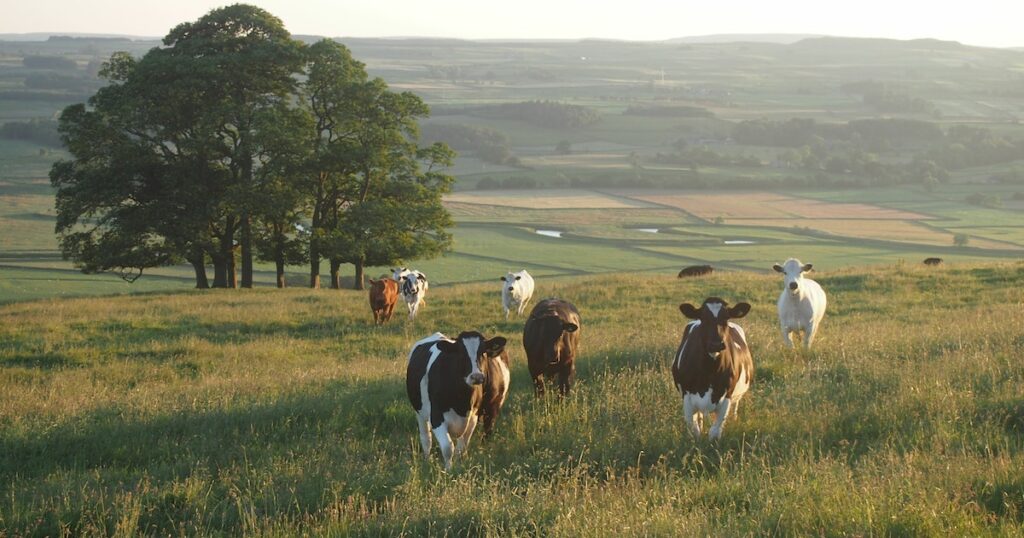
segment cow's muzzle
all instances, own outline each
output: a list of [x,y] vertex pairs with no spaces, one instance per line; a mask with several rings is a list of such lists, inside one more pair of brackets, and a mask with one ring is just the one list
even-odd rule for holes
[[798,288],[798,284],[795,282],[791,282],[789,285],[789,289],[792,291],[796,291]]
[[485,380],[485,376],[481,373],[474,373],[469,376],[469,385],[482,385]]

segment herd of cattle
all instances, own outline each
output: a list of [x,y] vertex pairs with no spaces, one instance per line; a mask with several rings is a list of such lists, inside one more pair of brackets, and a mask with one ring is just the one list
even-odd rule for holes
[[[429,458],[433,438],[437,439],[446,469],[450,468],[453,457],[464,452],[480,419],[486,433],[490,433],[508,393],[510,376],[506,337],[488,337],[476,331],[466,331],[453,338],[438,332],[413,344],[407,364],[407,395],[417,415],[422,451]],[[743,328],[733,321],[747,315],[752,305],[743,302],[733,305],[718,297],[707,297],[699,307],[686,302],[678,307],[688,321],[671,367],[674,384],[680,394],[687,428],[697,438],[702,434],[704,421],[716,416],[707,433],[711,439],[719,439],[726,421],[754,380],[754,365]],[[578,349],[582,323],[578,309],[570,302],[556,297],[537,302],[524,323],[522,341],[537,396],[544,396],[546,380],[556,379],[560,395],[568,394],[574,379],[574,361]],[[813,266],[792,258],[772,268],[785,276],[777,307],[783,342],[792,348],[791,333],[802,332],[804,346],[809,349],[821,324],[827,304],[825,292],[817,282],[804,276]],[[410,319],[414,319],[429,286],[424,273],[399,267],[390,276],[371,281],[370,302],[376,324],[388,322],[399,295],[406,301]],[[534,280],[525,269],[502,277],[502,303],[506,320],[513,309],[521,317],[534,292]],[[710,272],[710,266],[698,266],[704,275]]]

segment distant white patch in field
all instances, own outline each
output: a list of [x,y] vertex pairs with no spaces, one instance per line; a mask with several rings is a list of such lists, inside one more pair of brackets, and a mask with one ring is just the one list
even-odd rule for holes
[[563,232],[559,231],[547,230],[539,230],[539,229],[535,232],[540,235],[557,238],[561,238]]
[[740,245],[753,244],[757,243],[755,241],[743,240],[725,240],[724,243],[726,245]]
[[659,229],[655,228],[636,228],[635,230],[642,232],[651,233],[659,233]]

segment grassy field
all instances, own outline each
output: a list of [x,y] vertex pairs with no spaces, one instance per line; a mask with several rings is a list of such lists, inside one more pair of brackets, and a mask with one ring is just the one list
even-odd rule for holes
[[[785,350],[777,333],[773,302],[781,285],[777,277],[746,273],[682,280],[667,276],[620,275],[538,279],[538,295],[568,297],[579,306],[584,322],[576,390],[566,399],[534,399],[518,338],[522,321],[502,319],[498,292],[492,285],[470,284],[433,289],[420,318],[373,328],[364,293],[293,290],[216,291],[30,302],[0,306],[0,524],[8,535],[480,535],[484,536],[821,535],[971,536],[1024,534],[1024,401],[1023,397],[1024,264],[1016,262],[924,268],[915,264],[816,273],[830,297],[829,310],[814,351]],[[509,337],[513,375],[511,395],[492,439],[478,438],[449,474],[419,454],[413,413],[404,395],[404,363],[409,344],[437,329],[452,333],[471,328]],[[684,324],[676,306],[711,295],[752,302],[754,311],[744,321],[757,371],[751,395],[717,444],[691,439],[683,430],[679,399],[671,386],[669,366]]]

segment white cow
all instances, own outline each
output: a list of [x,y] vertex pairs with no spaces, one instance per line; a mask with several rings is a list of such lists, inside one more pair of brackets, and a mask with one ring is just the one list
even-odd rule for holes
[[522,316],[524,311],[534,292],[534,281],[531,275],[525,269],[516,273],[508,272],[506,276],[500,277],[503,282],[502,287],[502,302],[506,321],[507,320],[511,309],[516,306],[517,315]]
[[784,287],[777,304],[783,340],[788,347],[793,347],[790,332],[804,331],[804,346],[809,350],[826,310],[826,294],[818,283],[808,278],[804,278],[803,274],[812,269],[812,264],[802,264],[798,259],[790,258],[782,265],[775,264],[772,269],[784,274]]
[[397,281],[399,285],[399,289],[407,305],[410,320],[415,318],[420,306],[425,304],[425,294],[429,286],[426,276],[421,272],[417,270],[411,270],[403,267],[403,268],[392,269],[393,273],[393,279]]

